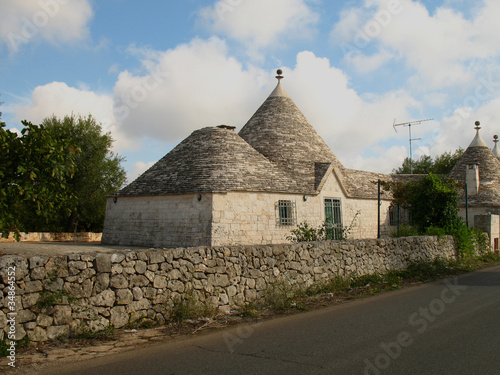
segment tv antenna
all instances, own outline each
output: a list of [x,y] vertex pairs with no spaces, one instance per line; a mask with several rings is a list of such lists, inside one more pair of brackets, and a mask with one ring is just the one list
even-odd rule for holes
[[412,159],[413,156],[412,151],[412,142],[414,141],[421,140],[421,138],[412,138],[412,134],[411,127],[414,125],[418,125],[424,122],[433,120],[433,118],[429,119],[426,119],[407,122],[401,123],[396,124],[396,119],[394,119],[393,127],[396,133],[397,133],[397,127],[400,126],[408,127],[409,131],[409,152],[410,174],[413,174],[413,170]]

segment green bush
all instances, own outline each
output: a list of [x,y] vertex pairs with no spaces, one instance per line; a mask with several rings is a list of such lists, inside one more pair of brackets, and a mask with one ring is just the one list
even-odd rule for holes
[[294,301],[299,295],[304,294],[297,287],[293,285],[287,280],[279,279],[269,284],[264,292],[264,302],[266,306],[276,311],[289,309],[292,305]]
[[311,227],[307,222],[303,222],[298,225],[299,226],[291,231],[292,235],[287,237],[287,241],[288,240],[295,243],[300,242],[305,242],[322,241],[326,239],[326,229],[325,224],[317,228]]
[[390,234],[391,237],[405,237],[416,236],[420,235],[420,233],[416,227],[411,226],[401,225],[399,229],[400,230],[391,231]]

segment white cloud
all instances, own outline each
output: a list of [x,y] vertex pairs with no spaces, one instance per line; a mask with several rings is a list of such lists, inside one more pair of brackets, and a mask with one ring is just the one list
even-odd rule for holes
[[246,44],[252,50],[270,46],[275,46],[278,41],[282,42],[292,40],[303,40],[311,37],[315,32],[315,27],[319,19],[319,15],[310,9],[305,0],[275,0],[271,1],[265,0],[219,0],[214,5],[202,9],[199,13],[199,20],[211,31]]
[[113,113],[113,99],[106,95],[71,87],[64,83],[60,82],[53,82],[46,85],[35,88],[30,99],[29,104],[17,106],[14,110],[18,122],[25,119],[35,124],[41,123],[44,118],[54,115],[60,118],[70,114],[86,116],[90,114],[99,122],[102,124],[104,132],[111,132],[112,136],[115,141],[114,148],[119,150],[130,146],[126,138],[122,136]]
[[89,0],[42,0],[38,1],[28,0],[1,0],[0,5],[0,44],[5,44],[11,52],[16,53],[25,45],[33,41],[41,39],[54,44],[65,44],[83,40],[89,36],[88,24],[93,15],[92,9]]
[[392,173],[392,171],[400,166],[405,158],[408,157],[408,151],[406,147],[402,146],[394,146],[387,149],[381,149],[376,151],[374,156],[362,157],[364,156],[359,155],[352,158],[349,164],[350,168],[361,170],[375,171],[381,173]]
[[[371,148],[378,143],[385,141],[394,136],[392,125],[395,118],[410,118],[409,112],[411,108],[418,107],[419,103],[407,93],[401,90],[380,95],[366,95],[362,96],[350,87],[347,76],[340,69],[333,67],[328,59],[316,57],[312,52],[300,52],[297,57],[297,64],[294,70],[285,69],[285,79],[283,83],[287,91],[312,124],[337,155],[344,165],[351,168],[359,168],[362,164],[363,155],[373,152]],[[367,163],[370,168],[376,164]]]
[[387,50],[383,50],[371,56],[367,56],[361,53],[353,54],[350,58],[350,63],[355,67],[358,72],[363,73],[368,73],[373,71],[377,69],[385,64],[395,58],[394,54]]
[[252,67],[244,69],[242,63],[229,55],[224,41],[215,37],[208,40],[195,39],[189,43],[164,52],[156,51],[143,51],[144,72],[138,75],[124,70],[119,76],[114,89],[115,105],[115,114],[120,121],[123,130],[131,137],[149,136],[175,142],[180,140],[196,129],[223,124],[242,126],[255,110],[263,87],[269,87],[268,75],[261,70]]
[[438,155],[444,152],[457,149],[458,147],[467,148],[470,143],[473,139],[476,133],[474,129],[476,120],[481,122],[481,135],[490,148],[494,147],[493,139],[493,135],[500,135],[500,117],[498,110],[500,103],[500,97],[475,109],[468,107],[459,108],[450,116],[443,119],[433,133],[433,141],[430,148],[431,155]]
[[[198,128],[222,124],[234,125],[241,128],[270,93],[276,84],[271,72],[267,72],[251,67],[245,70],[240,62],[229,55],[225,43],[216,37],[208,40],[195,39],[190,43],[165,52],[135,49],[144,56],[143,65],[148,69],[142,74],[136,74],[126,71],[121,73],[115,86],[115,112],[120,124],[120,131],[126,134],[129,139],[138,139],[145,136],[176,143]],[[328,59],[315,56],[312,52],[302,52],[297,55],[297,62],[294,68],[283,67],[285,77],[284,86],[299,107],[344,164],[348,167],[359,167],[364,154],[371,154],[373,159],[383,158],[384,150],[377,151],[383,156],[374,155],[372,146],[394,135],[392,124],[395,117],[403,119],[409,118],[409,109],[420,105],[409,94],[402,90],[379,95],[360,95],[349,86],[348,78],[340,69],[333,67]],[[378,163],[366,161],[370,167],[375,167]],[[385,170],[390,170],[394,167],[384,166]],[[390,159],[387,153],[384,163]]]
[[[446,6],[438,7],[432,15],[420,1],[408,0],[365,0],[364,8],[352,8],[344,11],[344,18],[332,29],[332,38],[343,47],[347,59],[356,58],[356,54],[347,54],[350,50],[344,46],[349,46],[362,55],[369,54],[373,48],[383,51],[391,50],[393,55],[403,59],[416,73],[409,81],[416,87],[424,89],[454,86],[458,84],[470,84],[481,67],[476,62],[496,57],[500,54],[500,35],[498,31],[498,19],[500,15],[500,4],[494,0],[486,0],[478,7],[471,20],[465,18],[463,14]],[[400,4],[397,11],[391,11],[391,5]],[[375,52],[374,56],[380,61],[380,52]],[[364,60],[373,63],[365,55]],[[356,64],[357,68],[364,65]]]

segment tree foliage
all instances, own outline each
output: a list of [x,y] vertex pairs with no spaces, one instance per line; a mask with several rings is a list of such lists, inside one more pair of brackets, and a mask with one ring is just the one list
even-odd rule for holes
[[83,117],[67,116],[61,120],[54,117],[45,119],[39,127],[23,120],[24,127],[20,134],[6,129],[4,123],[0,123],[0,230],[5,237],[11,231],[18,233],[24,231],[101,231],[103,227],[106,197],[121,188],[127,176],[121,165],[123,159],[110,151],[113,141],[109,133],[103,134],[101,127],[92,116]]
[[86,117],[65,116],[62,120],[54,116],[46,119],[42,123],[53,136],[62,140],[66,139],[75,147],[82,151],[76,156],[76,169],[74,174],[68,181],[72,193],[78,198],[77,207],[68,218],[63,211],[54,225],[61,231],[74,231],[78,230],[100,232],[103,226],[105,213],[106,196],[114,193],[122,187],[126,179],[126,171],[120,166],[124,159],[111,151],[113,140],[109,132],[103,134],[101,125],[90,115]]
[[393,193],[395,203],[409,210],[412,216],[413,224],[418,228],[420,232],[424,232],[430,227],[446,228],[454,225],[460,221],[459,214],[459,194],[458,183],[451,179],[441,178],[430,172],[425,178],[417,181],[412,181],[405,183],[391,183],[389,186]]
[[11,230],[19,236],[19,231],[26,231],[33,227],[40,227],[49,224],[55,215],[64,212],[67,216],[75,209],[77,201],[67,182],[74,175],[76,168],[76,158],[80,151],[78,147],[74,146],[67,140],[56,137],[43,126],[37,126],[23,120],[24,127],[20,134],[5,129],[5,123],[0,123],[0,230],[5,238]]
[[461,147],[454,152],[446,152],[438,156],[434,160],[431,156],[425,155],[416,160],[411,160],[411,167],[409,158],[405,158],[401,167],[393,170],[394,174],[411,174],[411,169],[413,169],[413,174],[429,174],[429,173],[445,175],[449,173],[465,151]]

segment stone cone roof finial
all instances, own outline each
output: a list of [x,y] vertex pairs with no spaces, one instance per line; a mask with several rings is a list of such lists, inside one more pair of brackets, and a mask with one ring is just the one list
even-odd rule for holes
[[479,131],[481,128],[479,120],[475,122],[475,126],[476,132],[477,132],[475,137],[469,146],[470,147],[488,147],[486,143],[482,138],[479,132]]
[[495,145],[492,151],[495,156],[500,159],[500,149],[498,145],[499,140],[499,136],[498,135],[494,135],[494,141]]
[[284,78],[282,74],[283,74],[283,71],[280,69],[278,69],[276,78],[278,81],[278,83],[276,87],[272,93],[271,93],[270,97],[280,96],[283,97],[290,98],[288,94],[286,92],[281,84],[281,80]]

